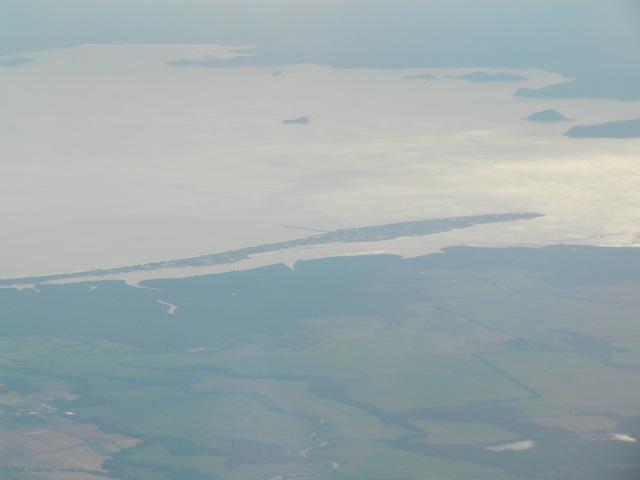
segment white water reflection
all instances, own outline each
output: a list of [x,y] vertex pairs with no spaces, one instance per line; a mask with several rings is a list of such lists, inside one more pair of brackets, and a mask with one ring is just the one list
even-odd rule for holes
[[531,449],[535,447],[535,442],[533,441],[527,440],[525,441],[512,442],[493,446],[486,447],[486,451],[487,450],[495,452],[516,451],[523,451]]
[[629,435],[620,433],[614,433],[609,436],[608,439],[614,441],[626,443],[636,443],[637,441],[635,438]]
[[[0,116],[3,139],[0,149],[0,215],[4,221],[0,247],[2,278],[76,271],[186,257],[306,236],[308,232],[281,227],[285,224],[323,230],[476,214],[528,211],[544,212],[546,217],[528,225],[500,225],[480,240],[482,244],[537,245],[552,243],[581,243],[603,245],[630,245],[637,242],[640,208],[639,142],[569,139],[561,135],[566,125],[532,123],[521,120],[532,112],[554,107],[585,124],[627,118],[639,106],[633,103],[581,100],[536,100],[513,97],[514,84],[481,84],[441,78],[427,82],[402,80],[405,75],[430,73],[438,77],[474,71],[478,68],[452,70],[345,70],[309,65],[286,66],[287,75],[273,76],[273,67],[211,68],[168,68],[164,62],[175,58],[233,54],[233,48],[212,46],[89,46],[29,54],[36,63],[0,72],[0,87],[6,96]],[[535,87],[559,81],[559,76],[534,70],[517,72],[531,79],[523,86]],[[314,120],[303,128],[288,128],[281,120],[305,115]],[[474,243],[477,233],[455,234],[455,243]],[[387,249],[387,246],[361,245],[346,253]],[[428,240],[422,252],[416,239],[417,254],[429,252]]]

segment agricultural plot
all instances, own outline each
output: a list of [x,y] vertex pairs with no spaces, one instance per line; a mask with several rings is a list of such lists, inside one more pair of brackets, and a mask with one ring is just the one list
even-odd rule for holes
[[[3,478],[88,480],[345,479],[627,479],[640,472],[640,326],[639,322],[640,250],[549,247],[544,249],[448,249],[446,253],[411,259],[388,256],[329,259],[298,264],[294,270],[279,266],[231,274],[145,282],[140,289],[115,281],[0,290],[0,316],[4,321],[0,342],[0,467]],[[178,307],[171,311],[158,300]]]

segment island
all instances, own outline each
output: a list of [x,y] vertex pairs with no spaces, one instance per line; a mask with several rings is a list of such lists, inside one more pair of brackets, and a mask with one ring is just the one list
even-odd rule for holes
[[541,111],[532,113],[525,119],[532,122],[547,123],[561,122],[571,120],[566,117],[555,109],[548,109]]

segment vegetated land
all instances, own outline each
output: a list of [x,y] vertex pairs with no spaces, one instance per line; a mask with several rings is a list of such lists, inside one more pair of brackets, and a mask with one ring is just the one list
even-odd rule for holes
[[[318,478],[323,479],[630,479],[640,474],[640,412],[640,250],[619,248],[551,247],[536,249],[459,248],[415,259],[386,256],[346,257],[297,263],[295,271],[282,266],[193,278],[147,281],[138,289],[121,282],[96,282],[0,290],[0,318],[4,319],[0,344],[0,446],[11,440],[13,448],[0,448],[2,478],[103,478],[147,480]],[[161,301],[178,307],[171,315]]]

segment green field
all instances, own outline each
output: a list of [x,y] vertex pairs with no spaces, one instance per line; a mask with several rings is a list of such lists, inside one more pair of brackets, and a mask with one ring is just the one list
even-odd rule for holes
[[[120,282],[99,282],[0,290],[0,317],[3,323],[0,340],[0,466],[3,478],[186,480],[203,479],[543,479],[629,479],[640,473],[639,446],[631,441],[640,436],[640,250],[552,247],[543,249],[449,249],[447,253],[406,260],[390,256],[330,259],[296,264],[295,272],[283,266],[221,275],[145,282],[143,289]],[[173,315],[159,300],[178,306]],[[521,451],[501,444],[528,445]]]

